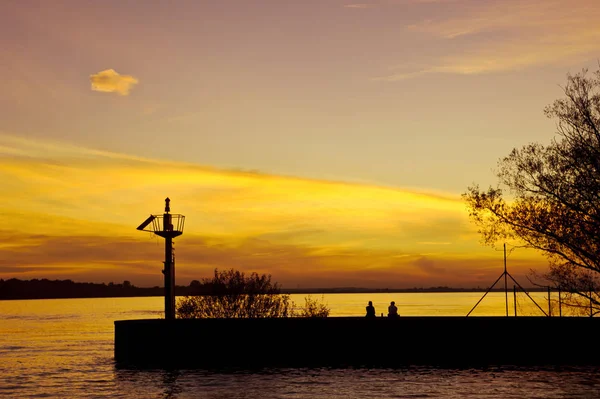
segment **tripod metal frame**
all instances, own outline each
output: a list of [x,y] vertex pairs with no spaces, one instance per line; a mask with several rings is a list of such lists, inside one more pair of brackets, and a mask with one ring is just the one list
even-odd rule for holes
[[528,297],[540,310],[545,316],[549,316],[548,315],[516,280],[508,273],[506,265],[506,244],[504,244],[504,271],[490,287],[474,306],[468,313],[466,316],[467,318],[485,297],[489,293],[502,277],[504,277],[505,283],[506,309],[506,315],[508,318],[508,297],[507,278],[509,277]]

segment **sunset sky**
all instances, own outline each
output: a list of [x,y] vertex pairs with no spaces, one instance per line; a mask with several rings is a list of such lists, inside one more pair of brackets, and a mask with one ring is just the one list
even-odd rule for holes
[[[545,117],[542,109],[560,96],[568,73],[597,69],[600,57],[600,7],[597,0],[389,0],[354,3],[340,0],[171,1],[4,0],[0,4],[0,74],[0,179],[2,186],[0,241],[0,278],[43,278],[101,282],[130,280],[136,286],[162,285],[163,239],[134,229],[151,214],[163,213],[165,197],[171,197],[172,212],[186,215],[185,233],[175,240],[177,285],[210,276],[214,268],[232,268],[269,274],[284,287],[488,287],[503,271],[503,252],[482,245],[460,196],[470,184],[495,185],[494,167],[511,149],[534,141],[548,143],[555,134],[555,121]],[[530,269],[543,270],[547,261],[536,253],[519,248],[508,255],[509,272],[523,284]]]

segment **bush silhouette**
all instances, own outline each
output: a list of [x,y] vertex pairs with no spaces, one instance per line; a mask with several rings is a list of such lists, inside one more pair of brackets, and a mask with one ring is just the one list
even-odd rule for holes
[[200,284],[196,284],[197,290],[196,295],[186,296],[177,303],[176,310],[178,318],[248,318],[285,317],[290,315],[292,306],[288,295],[281,294],[278,284],[271,282],[271,275],[258,275],[255,271],[248,277],[242,272],[233,269],[222,271],[215,269],[213,277],[203,279]]
[[293,312],[293,316],[300,317],[326,317],[330,314],[330,309],[324,301],[324,297],[322,297],[320,301],[316,299],[313,299],[311,295],[308,295],[305,299],[305,306]]
[[305,304],[303,308],[296,309],[288,294],[282,294],[278,284],[271,281],[271,276],[254,272],[247,276],[242,272],[232,269],[221,271],[215,268],[213,277],[193,281],[194,290],[193,295],[186,296],[179,300],[176,306],[176,313],[178,318],[192,319],[197,318],[262,318],[285,317],[327,317],[330,311],[326,304],[313,299],[309,296],[305,298]]

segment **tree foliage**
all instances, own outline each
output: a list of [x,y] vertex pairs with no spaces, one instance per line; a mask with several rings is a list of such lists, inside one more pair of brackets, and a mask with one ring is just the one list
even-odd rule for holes
[[482,190],[476,185],[470,186],[462,196],[468,207],[471,219],[478,225],[483,242],[492,246],[505,240],[518,240],[525,246],[539,250],[548,257],[550,269],[542,276],[556,287],[564,291],[577,294],[598,305],[598,298],[595,293],[600,265],[600,69],[589,75],[586,69],[575,75],[567,75],[567,85],[563,88],[565,96],[545,108],[546,116],[557,120],[557,134],[548,145],[532,143],[513,150],[508,156],[499,160],[497,174],[498,186]]
[[197,295],[187,296],[179,301],[176,308],[178,318],[248,318],[271,317],[285,317],[290,315],[292,311],[292,304],[288,295],[281,294],[278,284],[271,282],[271,275],[259,275],[254,272],[248,277],[242,272],[233,269],[221,271],[215,268],[213,277],[204,279],[197,285]]

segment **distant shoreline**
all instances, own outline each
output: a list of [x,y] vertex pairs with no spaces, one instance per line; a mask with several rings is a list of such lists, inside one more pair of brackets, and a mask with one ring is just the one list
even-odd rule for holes
[[[281,289],[281,292],[287,294],[295,294],[346,293],[427,293],[453,293],[457,292],[472,293],[485,293],[489,288],[458,288],[444,287],[442,288],[430,287],[428,288],[416,288],[394,289],[381,289],[359,288],[338,288],[296,289]],[[527,292],[546,292],[545,288],[526,288]],[[492,292],[504,292],[504,288],[495,288],[489,291]],[[508,290],[512,292],[512,288]]]
[[[0,279],[0,300],[56,299],[107,298],[164,296],[164,287],[136,287],[126,280],[122,284],[108,283],[81,283],[70,280],[54,280],[42,279],[26,280],[12,279],[6,280]],[[449,287],[407,288],[381,288],[340,287],[336,288],[281,288],[281,294],[303,294],[307,295],[324,294],[363,294],[400,293],[485,293],[489,288],[453,288]],[[176,286],[174,293],[178,296],[194,295],[194,289],[190,286]],[[545,292],[544,288],[527,288],[527,292]],[[504,288],[494,288],[489,292],[504,292]]]

